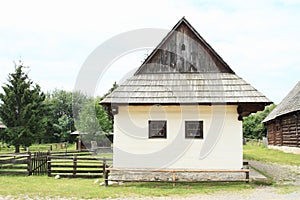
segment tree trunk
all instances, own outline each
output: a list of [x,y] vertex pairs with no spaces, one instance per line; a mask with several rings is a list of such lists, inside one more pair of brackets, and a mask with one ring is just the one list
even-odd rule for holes
[[18,145],[16,146],[15,147],[15,153],[20,153],[20,146]]

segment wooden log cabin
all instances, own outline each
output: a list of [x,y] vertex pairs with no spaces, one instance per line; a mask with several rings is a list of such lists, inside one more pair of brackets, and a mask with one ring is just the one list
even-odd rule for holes
[[270,148],[279,147],[283,147],[300,148],[300,137],[299,133],[300,127],[300,81],[296,85],[282,101],[264,120],[263,123],[267,126],[267,130],[268,144]]

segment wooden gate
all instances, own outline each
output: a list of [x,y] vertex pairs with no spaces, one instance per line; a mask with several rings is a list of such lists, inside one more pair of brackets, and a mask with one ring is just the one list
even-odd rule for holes
[[47,161],[47,156],[51,155],[50,154],[50,152],[34,152],[32,156],[31,157],[31,163],[30,169],[31,167],[31,171],[30,175],[46,175],[47,173],[48,168]]

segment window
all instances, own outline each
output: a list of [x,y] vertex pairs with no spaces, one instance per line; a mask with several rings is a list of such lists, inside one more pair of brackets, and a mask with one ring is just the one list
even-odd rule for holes
[[149,120],[149,138],[166,138],[167,131],[166,126],[167,128],[167,121],[159,121]]
[[196,138],[203,139],[203,121],[185,121],[185,138]]

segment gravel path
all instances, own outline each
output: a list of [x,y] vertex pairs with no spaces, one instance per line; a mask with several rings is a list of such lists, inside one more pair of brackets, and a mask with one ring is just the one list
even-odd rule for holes
[[[204,194],[192,195],[184,197],[131,197],[112,199],[106,199],[109,200],[242,200],[294,200],[298,200],[300,195],[300,187],[294,191],[287,193],[282,193],[280,190],[273,187],[259,187],[252,190],[248,190],[229,192],[219,192],[208,194]],[[2,197],[0,195],[0,200],[7,200],[16,199],[12,196]],[[77,199],[76,197],[74,198],[54,198],[52,199],[63,200]],[[35,200],[41,199],[45,199],[49,200],[52,198],[42,197],[34,197]],[[22,199],[28,200],[33,198],[31,198],[24,196],[17,199]]]
[[[300,196],[300,188],[293,188],[293,191],[285,192],[280,189],[273,187],[262,186],[254,189],[253,190],[249,189],[240,191],[235,191],[231,192],[229,191],[219,192],[207,194],[201,194],[191,195],[183,197],[176,196],[168,197],[129,197],[112,199],[110,198],[106,200],[242,200],[298,200]],[[53,198],[41,197],[37,196],[33,198],[26,196],[22,196],[18,198],[11,196],[5,196],[7,197],[0,196],[0,200],[11,200],[15,199],[24,200],[33,200],[31,199],[38,200],[49,200],[53,199],[60,200],[76,200],[76,197],[70,198]]]
[[193,195],[185,197],[150,197],[135,198],[133,197],[123,198],[113,199],[116,200],[298,200],[300,195],[300,188],[296,191],[288,193],[283,193],[285,194],[280,193],[280,190],[276,189],[273,187],[260,187],[255,189],[235,192],[220,192],[209,194],[205,194]]
[[269,163],[265,162],[250,160],[249,163],[253,168],[257,169],[265,174],[271,178],[277,183],[280,184],[289,184],[296,185],[300,186],[300,166],[281,165],[273,163]]

